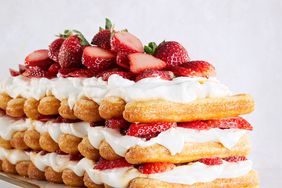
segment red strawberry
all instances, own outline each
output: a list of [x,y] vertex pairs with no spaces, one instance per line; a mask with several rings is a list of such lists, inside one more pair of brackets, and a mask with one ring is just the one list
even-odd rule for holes
[[200,162],[210,166],[217,165],[223,164],[222,163],[222,159],[218,157],[213,157],[215,158],[205,158],[198,160]]
[[89,46],[84,49],[82,57],[82,63],[87,67],[96,71],[99,71],[107,69],[115,60],[115,54],[114,54],[110,51],[103,49],[99,47],[93,46]]
[[106,20],[105,29],[104,29],[100,27],[100,29],[98,33],[93,37],[91,44],[97,45],[98,46],[104,49],[109,50],[111,49],[111,30],[113,30],[113,26],[110,20],[106,18]]
[[198,77],[207,77],[205,78],[211,77],[216,75],[216,72],[214,66],[209,63],[205,61],[191,61],[181,64],[180,66],[172,67],[171,70],[175,75],[179,76]]
[[42,69],[42,68],[36,66],[32,66],[32,67],[27,68],[25,72],[22,75],[29,78],[40,78],[44,77],[47,78],[51,78],[55,76],[55,75]]
[[76,153],[74,154],[69,154],[69,157],[70,161],[80,161],[83,157],[80,153]]
[[140,137],[142,138],[146,138],[147,140],[158,135],[160,133],[169,129],[173,127],[176,127],[176,123],[172,123],[164,122],[163,123],[159,122],[160,123],[147,123],[149,124],[139,123],[140,124],[135,123],[131,124],[126,134],[130,136]]
[[138,169],[141,173],[145,174],[149,174],[160,173],[172,170],[175,166],[175,164],[167,162],[157,162],[153,163],[147,163],[140,165]]
[[90,45],[89,44],[84,37],[80,32],[74,30],[73,32],[77,34],[68,37],[63,43],[59,51],[58,57],[58,61],[61,67],[64,68],[80,67],[82,66],[81,59],[83,51],[84,46]]
[[166,65],[167,64],[163,61],[154,57],[154,56],[148,54],[142,53],[134,53],[128,55],[130,66],[130,71],[134,73],[138,73],[142,72],[146,70],[158,70],[163,69]]
[[213,127],[208,127],[208,123],[207,125],[206,121],[198,120],[199,121],[195,121],[180,123],[178,123],[177,126],[180,127],[192,129],[201,130],[207,130],[211,128],[215,128]]
[[14,77],[21,75],[20,74],[20,72],[10,68],[9,71],[11,76]]
[[148,70],[146,71],[145,71],[137,75],[135,80],[136,82],[142,79],[152,77],[159,77],[164,80],[172,80],[174,76],[172,72],[170,71],[164,71],[152,70]]
[[110,119],[105,121],[105,127],[111,128],[114,129],[124,129],[128,127],[129,125],[129,123],[125,120],[122,118],[120,119]]
[[100,74],[102,78],[104,81],[108,81],[109,77],[114,74],[116,74],[126,79],[133,80],[134,78],[134,74],[130,73],[132,72],[127,72],[119,70],[113,70],[115,69],[111,70],[110,70],[103,72]]
[[244,156],[233,156],[224,158],[222,159],[228,162],[234,162],[245,161],[248,159]]
[[110,160],[106,160],[102,158],[100,158],[100,159],[95,166],[94,169],[103,170],[118,168],[129,167],[133,165],[130,164],[123,158],[118,159],[109,161]]
[[126,31],[122,31],[118,32],[115,32],[111,39],[111,50],[116,52],[133,53],[140,52],[144,52],[143,45],[139,39],[130,33]]
[[28,66],[35,66],[39,67],[43,69],[47,69],[53,62],[48,56],[48,50],[42,49],[44,50],[37,50],[29,54],[25,59],[25,65]]
[[59,51],[65,39],[63,38],[58,38],[54,40],[49,46],[49,52],[48,54],[49,58],[56,62],[58,62],[58,57]]
[[74,72],[75,71],[80,70],[80,68],[61,68],[60,67],[59,72],[62,76],[63,77],[68,77],[68,75],[70,72]]
[[53,120],[59,117],[56,115],[39,115],[38,119],[36,120],[43,122],[45,122]]
[[76,77],[83,78],[87,78],[95,76],[96,73],[92,70],[88,69],[80,69],[70,72],[66,75],[64,76],[67,77]]
[[182,45],[177,42],[173,41],[168,41],[166,42],[162,42],[156,49],[154,56],[166,62],[167,66],[170,67],[178,66],[179,65],[190,60],[190,59],[186,50]]
[[59,72],[60,66],[58,63],[55,63],[53,64],[49,67],[48,72],[49,72],[55,75]]
[[21,75],[24,71],[25,73],[26,68],[27,67],[21,64],[17,65],[19,66],[19,72]]
[[118,54],[117,52],[116,61],[117,65],[121,66],[122,68],[129,69],[130,67],[129,62],[128,55],[127,53],[119,52]]

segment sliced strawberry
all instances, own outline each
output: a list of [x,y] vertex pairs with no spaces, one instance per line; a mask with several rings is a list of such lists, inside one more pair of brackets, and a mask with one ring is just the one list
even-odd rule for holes
[[98,72],[99,71],[107,69],[110,65],[114,63],[115,59],[115,54],[114,54],[110,51],[103,49],[99,47],[93,46],[89,46],[84,49],[82,57],[82,62],[85,66]]
[[155,137],[160,133],[169,129],[173,127],[176,127],[177,125],[176,123],[172,123],[164,122],[163,123],[159,122],[160,123],[150,123],[146,124],[142,123],[135,123],[131,124],[126,134],[130,136],[140,137],[141,138],[145,138],[148,140],[151,138]]
[[206,78],[215,76],[216,74],[216,72],[214,66],[209,63],[205,61],[191,61],[181,64],[180,66],[172,67],[171,70],[175,75],[179,76],[198,77],[206,77]]
[[79,69],[68,73],[69,74],[67,74],[62,77],[72,77],[87,78],[94,77],[96,74],[97,73],[92,70],[88,69]]
[[125,119],[121,118],[119,119],[110,119],[105,121],[105,127],[106,127],[114,129],[124,129],[129,127],[129,124]]
[[105,125],[105,121],[103,120],[96,122],[92,122],[90,123],[90,127],[104,126]]
[[17,65],[19,66],[19,73],[21,74],[26,71],[26,66],[21,64]]
[[100,74],[102,78],[104,81],[108,81],[108,79],[111,75],[116,74],[126,79],[133,80],[135,76],[134,75],[133,73],[129,72],[127,72],[119,70],[107,70],[109,71],[105,71]]
[[44,70],[41,68],[36,66],[32,66],[32,67],[27,68],[25,72],[22,75],[29,78],[50,78],[55,77],[55,75],[49,72]]
[[253,127],[244,119],[240,117],[232,117],[230,118],[226,118],[215,120],[202,120],[187,122],[182,123],[178,123],[179,128],[180,127],[193,129],[200,130],[207,130],[212,128],[229,129],[238,129],[253,130]]
[[80,153],[77,153],[73,154],[69,154],[69,157],[70,161],[78,161],[82,159],[83,157]]
[[244,156],[233,156],[224,158],[222,159],[228,162],[234,162],[245,161],[248,159]]
[[58,115],[39,115],[38,119],[36,120],[43,122],[45,122],[55,120],[58,118]]
[[135,80],[136,82],[142,79],[152,77],[158,77],[164,80],[172,80],[174,76],[172,72],[170,71],[166,71],[152,70],[148,70],[146,71],[145,71],[137,75]]
[[133,53],[140,52],[144,52],[143,45],[141,41],[136,37],[130,33],[126,31],[121,31],[119,32],[115,32],[111,40],[111,50],[116,52]]
[[110,160],[106,160],[102,158],[100,158],[100,159],[95,166],[94,169],[103,170],[118,168],[129,167],[133,165],[130,164],[123,158],[118,159],[109,161]]
[[102,48],[107,50],[111,50],[111,41],[110,43],[111,35],[111,31],[109,29],[105,29],[100,31],[94,36],[94,38],[92,40],[91,44],[93,44],[98,46]]
[[43,69],[45,69],[49,68],[50,65],[54,63],[53,62],[48,56],[48,50],[42,49],[44,50],[37,50],[29,54],[25,59],[25,65],[28,66],[35,66],[39,67]]
[[198,160],[200,162],[210,166],[217,165],[223,164],[222,163],[222,159],[218,157],[213,157],[215,158],[205,158]]
[[179,65],[190,60],[188,53],[184,47],[180,44],[178,42],[172,41],[168,41],[166,42],[162,42],[156,49],[154,56],[166,62],[167,66],[170,67],[178,66]]
[[48,71],[49,72],[55,75],[59,72],[60,68],[60,65],[57,63],[52,64],[49,68]]
[[128,55],[130,66],[130,71],[134,73],[138,73],[142,72],[146,70],[158,70],[162,69],[166,67],[166,63],[163,61],[151,55],[143,53],[134,53]]
[[60,116],[58,117],[52,122],[57,123],[74,123],[81,122],[81,120],[77,119],[66,119]]
[[80,68],[61,68],[60,67],[59,72],[63,77],[68,77],[68,75],[70,72],[74,72],[75,71],[80,70]]
[[14,77],[21,75],[20,74],[20,72],[10,68],[9,71],[11,76]]
[[168,171],[173,170],[175,166],[175,164],[167,162],[157,162],[153,163],[149,163],[141,164],[138,169],[142,174],[149,174],[160,173]]
[[48,54],[49,58],[56,62],[58,62],[58,57],[59,51],[65,39],[63,38],[58,38],[54,40],[49,46],[49,52]]
[[118,54],[117,52],[116,61],[117,65],[121,66],[122,68],[129,69],[130,67],[128,56],[128,55],[127,53],[119,52]]

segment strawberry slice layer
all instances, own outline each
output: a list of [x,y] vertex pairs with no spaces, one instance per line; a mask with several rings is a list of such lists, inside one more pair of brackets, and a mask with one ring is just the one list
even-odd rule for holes
[[111,50],[115,52],[133,53],[140,52],[144,52],[143,45],[141,41],[135,36],[128,32],[124,31],[119,31],[121,32],[115,32],[111,40]]
[[9,71],[11,76],[14,77],[21,75],[20,74],[20,72],[10,68]]
[[113,69],[114,70],[109,70],[105,71],[98,75],[101,76],[104,81],[108,81],[109,77],[112,75],[116,74],[126,79],[133,80],[134,80],[135,76],[134,74],[130,72],[126,72],[121,70],[117,70]]
[[126,133],[127,135],[132,136],[143,138],[144,138],[147,140],[151,139],[151,138],[155,137],[160,133],[169,129],[176,126],[178,124],[174,123],[162,122],[164,123],[150,123],[146,124],[140,123],[139,124],[135,123],[131,124],[129,128]]
[[210,166],[217,165],[221,165],[223,163],[221,158],[217,157],[213,157],[215,158],[204,158],[197,161],[200,162]]
[[142,79],[147,78],[154,77],[158,77],[164,80],[172,80],[174,76],[172,72],[170,71],[164,71],[152,70],[149,70],[145,71],[137,75],[135,80],[136,82]]
[[225,158],[222,159],[228,162],[234,162],[245,161],[248,159],[244,156],[233,156]]
[[114,129],[124,129],[129,127],[129,124],[125,119],[121,118],[119,119],[110,119],[105,121],[105,127],[106,127]]
[[106,160],[102,158],[100,158],[100,159],[95,166],[94,169],[103,170],[118,168],[127,167],[133,166],[130,164],[123,158],[118,159],[109,161],[110,160]]
[[44,70],[41,68],[37,66],[30,66],[32,67],[28,67],[24,73],[21,74],[24,76],[30,78],[50,78],[48,79],[55,77],[55,75],[54,74]]
[[157,162],[153,163],[146,163],[139,166],[138,169],[141,173],[145,174],[149,174],[160,173],[168,171],[173,170],[173,169],[175,166],[175,164],[167,162]]
[[238,129],[253,130],[253,128],[244,118],[240,117],[232,117],[230,118],[226,118],[215,120],[203,120],[187,122],[182,123],[178,123],[179,128],[180,127],[192,129],[201,130],[207,130],[212,128],[229,129]]
[[107,69],[115,60],[115,54],[112,53],[112,52],[99,47],[93,46],[87,46],[89,47],[85,47],[82,57],[82,62],[87,68],[92,69],[96,71],[99,71]]
[[122,68],[129,69],[130,67],[129,63],[128,54],[126,53],[119,52],[118,54],[117,52],[116,61],[117,65],[121,66]]
[[134,73],[138,73],[142,72],[146,70],[158,70],[162,69],[166,67],[166,63],[163,61],[151,55],[142,53],[134,53],[128,55],[130,66],[130,71]]
[[53,62],[49,57],[48,54],[48,50],[42,49],[44,50],[37,50],[29,54],[25,59],[25,65],[28,66],[35,66],[39,67],[43,69],[47,69]]

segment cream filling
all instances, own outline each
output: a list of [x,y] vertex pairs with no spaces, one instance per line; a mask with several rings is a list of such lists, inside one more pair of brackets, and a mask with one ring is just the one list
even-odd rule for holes
[[22,150],[18,150],[16,149],[10,150],[0,147],[0,160],[2,160],[7,159],[10,163],[15,165],[16,164],[21,161],[25,161],[30,159],[29,156],[28,152],[26,152]]
[[229,89],[215,78],[209,78],[209,79],[198,77],[177,77],[170,81],[157,78],[146,78],[136,82],[125,79],[117,75],[113,75],[109,77],[108,82],[103,81],[102,78],[55,78],[50,80],[45,78],[33,78],[29,79],[21,76],[11,77],[1,83],[0,91],[8,93],[13,98],[20,96],[27,98],[34,98],[38,100],[45,96],[47,94],[52,94],[60,100],[64,99],[68,99],[69,106],[73,107],[76,101],[83,96],[89,97],[98,103],[104,98],[108,96],[115,96],[120,97],[127,102],[135,100],[152,99],[162,99],[175,102],[187,103],[200,98],[217,97],[222,97],[232,95]]

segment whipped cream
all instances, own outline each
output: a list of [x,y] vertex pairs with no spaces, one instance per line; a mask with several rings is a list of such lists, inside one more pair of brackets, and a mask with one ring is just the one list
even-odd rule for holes
[[197,130],[178,127],[169,129],[159,134],[158,136],[147,141],[144,139],[136,137],[124,135],[121,135],[118,130],[102,127],[94,127],[89,129],[88,134],[88,138],[91,144],[94,147],[98,149],[101,141],[105,140],[112,148],[117,154],[121,156],[125,156],[126,152],[130,147],[137,146],[147,147],[152,145],[159,144],[165,147],[169,150],[172,155],[174,155],[181,152],[184,147],[185,143],[190,142],[195,142],[199,143],[204,142],[219,142],[229,149],[236,145],[242,136],[246,135],[249,131],[241,129],[220,129],[216,128],[207,130]]
[[10,150],[0,147],[0,160],[2,160],[7,159],[10,163],[15,165],[16,164],[21,161],[25,161],[29,160],[29,156],[28,152],[26,152],[22,150],[14,149]]
[[1,116],[0,119],[0,137],[4,139],[5,140],[10,140],[12,137],[13,133],[17,132],[18,131],[23,131],[27,129],[28,127],[28,123],[26,123],[23,119],[17,120],[15,120],[9,117],[5,116]]
[[38,100],[45,96],[47,94],[52,94],[60,100],[67,99],[70,107],[73,107],[76,101],[83,96],[90,98],[99,104],[102,99],[108,96],[115,96],[120,97],[127,102],[135,100],[152,99],[162,99],[175,102],[187,103],[200,98],[217,97],[222,97],[232,95],[229,89],[215,78],[210,78],[208,79],[200,77],[177,77],[170,81],[161,79],[157,77],[153,78],[145,78],[137,82],[131,81],[118,75],[111,75],[108,80],[108,82],[102,80],[102,78],[56,78],[52,79],[40,78],[26,78],[22,76],[11,77],[1,83],[0,91],[5,92],[14,98],[20,96],[27,98],[34,98]]

